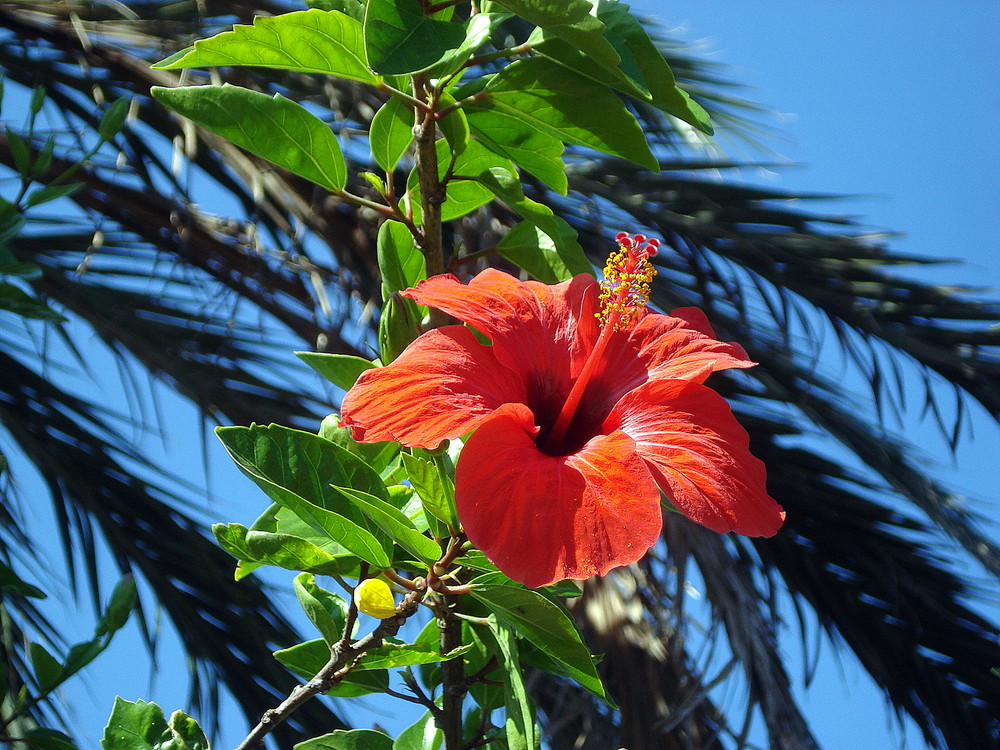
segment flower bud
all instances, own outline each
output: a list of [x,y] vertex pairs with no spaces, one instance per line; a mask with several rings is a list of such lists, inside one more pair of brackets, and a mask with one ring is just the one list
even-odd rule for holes
[[393,617],[397,612],[393,595],[390,588],[386,582],[379,578],[362,580],[354,591],[354,601],[359,610],[363,613],[379,619],[385,619]]
[[396,358],[420,333],[416,313],[416,305],[412,301],[404,299],[398,293],[394,293],[388,297],[382,308],[379,324],[378,338],[380,350],[380,359],[384,366]]

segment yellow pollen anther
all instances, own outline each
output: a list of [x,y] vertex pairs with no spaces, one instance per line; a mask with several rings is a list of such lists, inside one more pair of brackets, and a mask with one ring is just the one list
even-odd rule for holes
[[660,241],[640,234],[632,236],[620,232],[616,237],[620,249],[611,254],[604,269],[600,295],[600,312],[596,314],[603,326],[611,326],[611,330],[619,330],[630,323],[648,302],[651,282],[657,272],[648,260],[658,252]]

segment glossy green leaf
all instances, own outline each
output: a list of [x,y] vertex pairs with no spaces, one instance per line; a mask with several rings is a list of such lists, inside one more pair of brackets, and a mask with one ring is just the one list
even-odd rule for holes
[[647,168],[658,171],[657,161],[650,151],[644,134],[638,122],[617,96],[605,86],[544,58],[538,57],[512,63],[494,76],[485,89],[490,95],[487,106],[477,105],[475,109],[494,109],[511,115],[566,142],[589,147],[601,152],[627,159]]
[[402,731],[393,743],[393,750],[439,750],[443,743],[443,733],[437,728],[433,715],[429,710],[413,724]]
[[487,41],[493,32],[502,22],[510,17],[510,13],[486,13],[480,12],[468,19],[465,23],[465,40],[455,49],[450,51],[428,71],[431,77],[439,78],[452,74],[460,70],[462,65]]
[[582,271],[579,262],[578,244],[575,230],[559,217],[554,217],[557,227],[558,236],[555,240],[530,222],[525,221],[517,225],[504,236],[496,247],[497,252],[526,271],[540,281],[551,284],[570,278],[579,272],[592,272],[592,268]]
[[392,750],[393,742],[392,738],[381,732],[365,729],[356,729],[354,730],[336,730],[331,733],[302,742],[294,745],[293,750]]
[[413,139],[412,130],[414,122],[413,112],[402,100],[392,97],[378,109],[371,122],[369,134],[370,147],[376,163],[387,173],[392,172],[397,166]]
[[544,132],[519,117],[497,109],[484,110],[473,110],[468,113],[468,121],[477,138],[492,151],[511,160],[519,167],[530,173],[561,195],[567,195],[568,183],[562,156],[564,149],[562,140],[548,132]]
[[465,41],[465,31],[462,25],[425,16],[418,0],[368,0],[364,23],[364,36],[369,64],[374,71],[384,74],[402,74],[415,72],[428,67],[439,61],[447,52],[460,46]]
[[606,701],[608,697],[597,673],[592,656],[584,644],[568,613],[538,592],[526,588],[492,583],[493,574],[487,574],[471,581],[471,595],[482,603],[495,614],[499,622],[513,629],[530,642],[566,667],[566,673],[594,695]]
[[[366,518],[330,485],[353,487],[385,499],[387,495],[384,484],[376,472],[356,455],[314,434],[273,425],[267,426],[253,425],[247,428],[241,427],[218,428],[216,433],[240,469],[270,496],[274,502],[291,511],[316,531],[327,534],[334,541],[362,559],[378,567],[388,567],[387,547],[371,533]],[[248,545],[254,550],[248,534]]]
[[380,272],[382,277],[383,293],[386,295],[413,287],[421,280],[426,278],[426,268],[424,256],[417,246],[413,236],[408,228],[400,222],[388,220],[384,222],[379,229],[377,241],[377,252]]
[[450,478],[445,477],[437,465],[432,462],[407,453],[402,453],[401,457],[403,465],[412,486],[419,496],[425,512],[440,520],[447,526],[457,529],[458,523],[454,499],[454,486]]
[[183,50],[152,66],[157,69],[172,69],[223,66],[254,66],[333,76],[378,85],[379,79],[369,68],[366,62],[361,22],[341,12],[313,9],[274,16],[257,16],[252,25],[235,25],[232,30],[195,42],[193,47]]
[[[337,574],[341,565],[341,558],[333,554],[311,541],[294,535],[248,530],[245,540],[252,560],[294,571],[305,571],[320,574]],[[354,554],[363,559],[369,557],[383,562],[383,566],[388,565],[388,560],[379,544],[361,535],[364,530],[354,526],[348,526],[344,528],[333,527],[333,532],[354,548],[361,551]],[[360,541],[354,537],[360,537]]]
[[593,65],[590,57],[566,41],[540,28],[530,38],[533,50],[594,80],[642,100],[694,126],[708,134],[712,134],[713,130],[708,113],[684,91],[678,87],[670,67],[646,32],[641,22],[630,13],[627,5],[611,0],[597,0],[597,16],[606,26],[605,36],[620,54],[622,61],[618,69],[613,70]]
[[442,551],[436,542],[418,531],[410,520],[404,513],[392,505],[369,494],[348,488],[338,488],[351,498],[352,502],[374,521],[398,545],[412,554],[420,561],[430,566],[441,557]]
[[[437,121],[438,128],[449,146],[452,153],[457,155],[462,153],[468,145],[470,137],[470,128],[465,110],[459,107],[452,110],[443,117]],[[455,98],[445,91],[440,97],[440,107],[443,109],[456,103]]]
[[373,362],[356,356],[340,354],[322,353],[299,351],[294,354],[311,367],[320,375],[346,391],[352,387],[361,373],[376,366]]
[[[514,244],[532,238],[523,236],[519,233],[502,248],[506,252],[521,250],[520,257],[529,264],[524,267],[546,283],[554,283],[568,279],[577,274],[592,272],[592,267],[583,250],[576,239],[576,234],[566,222],[555,215],[550,208],[526,197],[517,175],[503,168],[494,167],[479,176],[480,182],[548,239],[547,243],[537,242],[539,254],[532,256]],[[550,246],[554,252],[543,253],[546,246]]]
[[509,10],[533,24],[563,39],[591,59],[593,65],[614,70],[620,64],[620,57],[616,50],[604,37],[605,27],[601,20],[592,14],[592,4],[587,0],[495,0],[496,4]]
[[322,635],[325,642],[331,646],[343,637],[348,606],[343,598],[322,588],[316,583],[314,574],[301,572],[293,581],[293,588],[299,602],[309,619]]
[[489,616],[489,630],[495,642],[495,651],[499,659],[504,686],[504,701],[506,709],[506,740],[508,750],[537,750],[540,745],[540,738],[536,724],[534,706],[525,686],[518,651],[517,641],[512,630],[493,616]]
[[346,181],[346,165],[336,136],[327,124],[298,104],[278,94],[273,97],[243,88],[225,84],[221,86],[201,86],[172,88],[152,87],[151,94],[158,101],[201,126],[228,139],[248,151],[333,192],[341,191]]
[[350,429],[340,426],[340,417],[336,414],[330,414],[322,422],[319,432],[320,436],[357,455],[377,472],[383,472],[393,461],[399,452],[400,444],[390,441],[386,441],[375,443],[359,443],[352,438]]

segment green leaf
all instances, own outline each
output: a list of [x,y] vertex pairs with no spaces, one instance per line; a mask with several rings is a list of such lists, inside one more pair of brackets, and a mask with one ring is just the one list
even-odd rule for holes
[[419,334],[419,326],[427,312],[427,308],[401,296],[397,293],[415,285],[426,276],[425,260],[408,228],[400,222],[386,221],[380,227],[377,240],[377,252],[382,281],[383,304],[379,321],[380,360],[386,364],[394,360]]
[[192,718],[179,711],[172,713],[168,724],[160,706],[140,700],[133,703],[117,697],[101,742],[103,750],[208,750],[209,744],[204,733]]
[[418,531],[410,520],[403,512],[386,502],[366,493],[348,488],[338,488],[351,498],[353,503],[374,521],[397,544],[412,554],[420,561],[428,565],[434,564],[441,556],[442,550],[433,540]]
[[47,594],[37,587],[22,580],[12,569],[2,562],[0,562],[0,593],[36,598],[41,599],[47,598]]
[[29,656],[32,667],[32,671],[40,693],[45,694],[49,693],[63,681],[65,670],[61,662],[56,659],[41,643],[30,643],[29,648]]
[[311,739],[294,745],[293,750],[392,750],[393,744],[392,738],[381,732],[365,729],[356,729],[354,730],[336,730],[332,733]]
[[24,737],[27,743],[27,746],[33,750],[76,750],[77,747],[72,738],[63,733],[56,730],[38,727],[35,727],[24,732]]
[[392,750],[439,750],[443,743],[443,733],[436,726],[433,715],[428,711],[412,725],[401,732],[393,743]]
[[591,655],[566,611],[535,591],[519,587],[490,583],[494,574],[487,574],[470,582],[471,595],[481,602],[495,614],[499,622],[517,631],[520,635],[566,667],[566,673],[591,693],[605,701],[611,703],[598,675]]
[[170,733],[162,709],[156,704],[139,700],[134,703],[125,700],[120,697],[116,697],[112,712],[104,731],[101,743],[103,750],[160,750],[162,741]]
[[311,367],[320,375],[346,391],[353,387],[357,379],[363,372],[376,366],[373,362],[356,356],[339,354],[308,352],[300,351],[294,354]]
[[[322,574],[340,574],[341,561],[338,557],[311,541],[295,535],[249,530],[246,536],[246,543],[252,560],[294,571],[304,571]],[[379,547],[369,544],[367,548],[358,543],[354,546],[376,558],[376,553],[370,551]],[[337,530],[341,537],[352,543],[351,533],[352,529],[347,531]],[[363,560],[365,555],[358,554]]]
[[47,185],[34,189],[27,194],[23,204],[24,208],[28,208],[65,197],[72,194],[82,187],[80,183],[73,183],[71,184],[53,184]]
[[[466,148],[469,142],[470,134],[470,128],[465,111],[461,108],[456,108],[437,121],[437,125],[453,154],[461,154]],[[449,93],[445,92],[441,95],[440,102],[441,108],[455,104],[456,100]]]
[[421,500],[425,513],[433,516],[452,528],[458,528],[458,522],[454,499],[454,486],[450,478],[446,478],[436,464],[407,453],[402,453],[401,458],[411,484]]
[[109,639],[100,637],[75,644],[70,648],[65,661],[63,679],[68,678],[89,664],[106,649],[109,644]]
[[576,240],[576,231],[559,217],[554,217],[557,227],[558,235],[555,240],[530,222],[525,221],[517,225],[504,236],[496,247],[498,253],[517,265],[542,282],[551,284],[568,279],[580,272],[592,273],[592,268],[582,271],[578,252],[579,244]]
[[15,285],[0,281],[0,311],[6,310],[25,318],[43,320],[61,321],[65,319],[42,302],[32,297]]
[[383,296],[387,297],[394,292],[400,292],[415,286],[418,282],[426,277],[426,268],[424,256],[417,246],[413,236],[408,228],[400,222],[388,220],[384,222],[379,229],[377,241],[377,250],[379,267],[382,278]]
[[410,73],[424,69],[439,61],[447,52],[460,46],[465,40],[465,31],[462,25],[425,16],[418,0],[369,0],[364,21],[364,35],[369,65],[377,72],[388,75]]
[[305,4],[311,8],[315,8],[326,11],[339,11],[344,13],[361,22],[364,16],[364,6],[360,0],[305,0]]
[[46,90],[44,86],[35,86],[32,90],[29,106],[29,110],[32,116],[36,115],[40,112],[45,100],[46,94]]
[[[555,252],[546,255],[541,254],[532,259],[523,257],[532,267],[526,270],[539,273],[536,278],[550,284],[565,280],[579,273],[592,273],[592,267],[582,248],[576,240],[575,232],[548,207],[525,197],[518,175],[500,167],[495,167],[479,175],[480,182],[511,208],[524,217],[526,221],[547,237]],[[504,249],[509,250],[513,242],[522,238],[519,234]],[[543,249],[540,242],[539,250]]]
[[592,3],[587,0],[496,0],[497,5],[504,7],[539,27],[563,39],[588,57],[594,65],[613,70],[617,68],[621,60],[615,49],[604,37],[605,25],[592,14]]
[[413,114],[409,107],[400,99],[393,97],[388,100],[375,114],[371,122],[369,134],[370,146],[374,160],[385,172],[390,173],[395,169],[413,139],[412,130],[414,122]]
[[381,646],[373,649],[366,653],[355,669],[366,670],[372,670],[388,668],[394,668],[441,662],[460,657],[472,648],[472,644],[465,644],[445,654],[440,653],[440,645],[436,642],[407,644],[386,642]]
[[14,162],[15,168],[20,175],[25,176],[29,175],[30,161],[30,150],[22,138],[8,126],[5,126],[7,141],[7,147]]
[[122,628],[126,623],[134,608],[137,601],[137,588],[133,576],[126,574],[116,585],[109,600],[108,605],[95,630],[95,635],[99,637],[112,634]]
[[334,192],[341,191],[346,181],[346,165],[336,136],[327,124],[298,104],[276,93],[273,98],[261,93],[230,85],[202,86],[172,88],[152,87],[151,93],[155,99],[201,126],[228,139],[237,145],[287,170]]
[[386,441],[375,443],[359,443],[352,438],[350,429],[340,426],[340,417],[336,414],[331,414],[323,419],[319,432],[320,436],[346,449],[358,456],[376,471],[381,472],[391,464],[399,452],[400,444],[390,441]]
[[[384,499],[388,497],[382,479],[356,455],[314,434],[273,425],[267,427],[253,425],[248,428],[240,427],[218,428],[216,433],[240,469],[270,496],[275,503],[289,510],[316,531],[322,533],[358,557],[382,569],[390,565],[387,547],[369,531],[366,518],[331,485],[356,488]],[[254,544],[249,533],[246,544],[254,551]],[[268,549],[272,550],[273,540],[268,540]],[[294,543],[299,550],[302,545]]]
[[152,66],[157,69],[170,69],[221,66],[249,66],[287,70],[313,74],[328,75],[375,85],[379,84],[379,77],[372,73],[366,61],[362,25],[359,21],[341,12],[313,9],[274,16],[257,16],[251,25],[237,25],[231,30],[197,42],[192,46]]
[[446,76],[458,71],[461,67],[482,45],[486,43],[493,32],[502,22],[510,17],[510,13],[486,13],[480,12],[468,19],[465,24],[465,38],[460,46],[446,54],[429,72],[431,76],[437,78]]
[[506,710],[506,738],[508,750],[536,750],[540,745],[540,738],[536,727],[534,706],[525,686],[519,658],[516,638],[509,627],[499,622],[492,614],[488,619],[489,623],[489,630],[495,641],[497,655],[502,667],[501,672],[504,684],[504,699]]
[[626,159],[658,172],[658,164],[651,152],[639,123],[614,93],[607,88],[573,71],[540,57],[518,61],[506,67],[491,79],[485,90],[491,95],[487,105],[475,105],[476,110],[492,109],[507,113],[540,130],[552,134],[565,142],[589,147],[601,152]]
[[315,576],[310,573],[301,573],[293,580],[293,587],[297,598],[308,618],[323,636],[325,642],[331,646],[343,637],[348,606],[343,598],[318,586],[315,581]]
[[120,97],[107,108],[102,116],[98,128],[98,134],[103,141],[110,141],[120,132],[125,123],[131,100],[129,97]]
[[608,0],[597,0],[597,16],[606,26],[605,37],[621,55],[622,62],[618,69],[613,70],[593,65],[589,56],[562,39],[557,38],[543,30],[536,31],[529,40],[533,50],[594,80],[642,100],[692,125],[710,135],[714,132],[708,113],[684,91],[678,87],[670,67],[646,32],[641,22],[629,13],[628,5]]
[[210,746],[206,735],[194,719],[178,709],[172,713],[169,720],[169,728],[172,735],[171,740],[162,750],[209,750]]
[[497,109],[470,111],[467,116],[471,128],[478,139],[492,151],[511,160],[519,167],[530,173],[561,195],[567,195],[568,183],[562,156],[564,149],[562,140],[548,132],[544,132],[519,117]]

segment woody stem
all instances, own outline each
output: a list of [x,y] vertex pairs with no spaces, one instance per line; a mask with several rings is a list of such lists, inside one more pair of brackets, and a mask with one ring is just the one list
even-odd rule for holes
[[554,454],[562,443],[570,424],[589,381],[598,367],[616,324],[619,314],[612,314],[604,323],[600,334],[597,340],[562,407],[560,412],[545,442],[546,450]]

